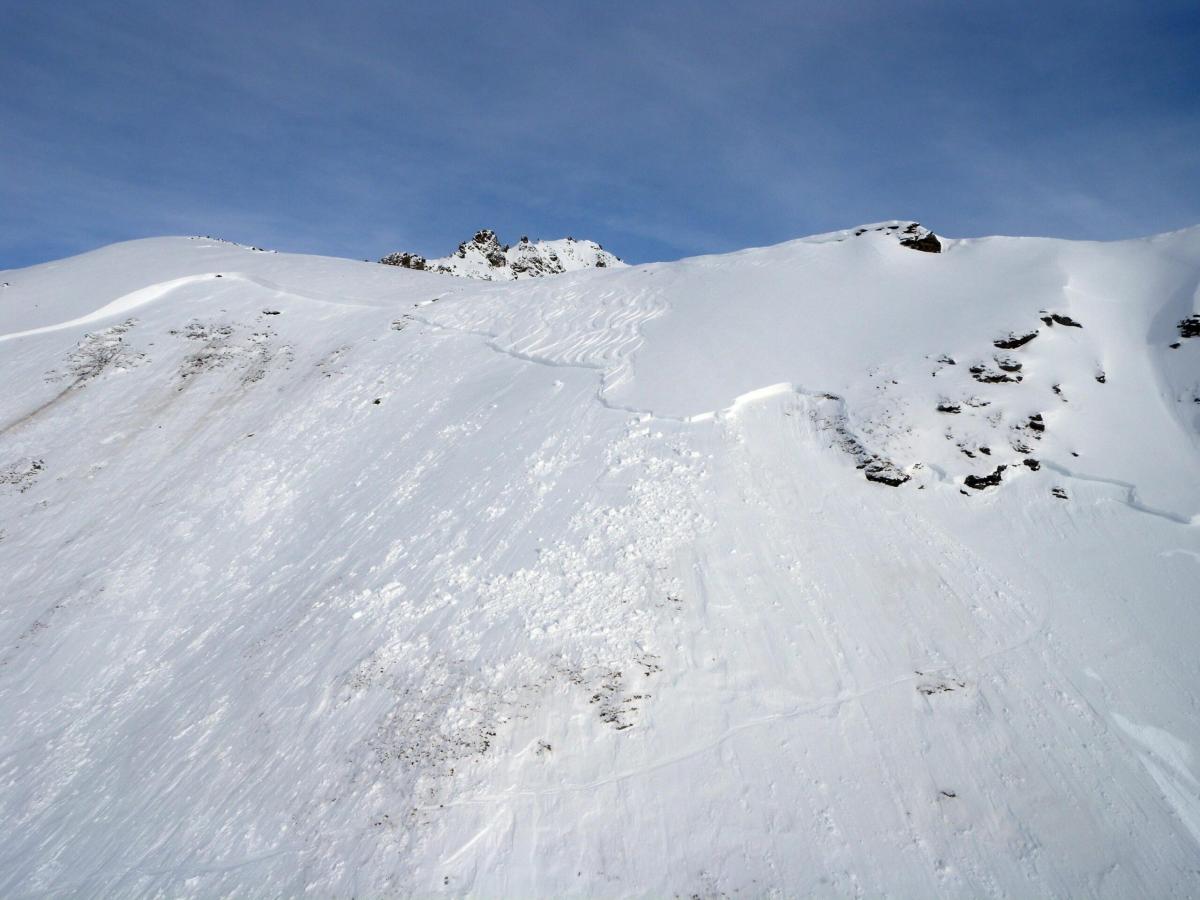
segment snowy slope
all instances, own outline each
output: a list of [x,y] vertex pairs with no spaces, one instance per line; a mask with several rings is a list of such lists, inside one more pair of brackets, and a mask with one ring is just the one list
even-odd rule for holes
[[266,253],[206,239],[163,238],[119,245],[0,276],[0,650],[0,895],[121,895],[844,896],[1195,896],[1200,884],[1200,340],[1185,323],[1200,312],[1200,228],[1109,245],[1020,238],[941,240],[938,254],[901,245],[906,223],[887,223],[728,255],[495,284],[361,262]]
[[445,257],[427,260],[420,256],[405,252],[392,253],[379,261],[385,264],[476,279],[502,281],[538,277],[591,268],[622,267],[625,263],[593,241],[571,238],[531,241],[524,236],[514,245],[502,245],[494,231],[485,229],[476,233],[472,240],[461,243],[455,253]]

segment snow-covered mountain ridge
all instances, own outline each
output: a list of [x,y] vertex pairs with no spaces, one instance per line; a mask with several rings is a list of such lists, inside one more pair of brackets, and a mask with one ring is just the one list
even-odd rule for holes
[[1200,883],[1200,604],[1200,228],[1112,244],[1024,238],[950,239],[910,222],[886,222],[725,255],[494,283],[347,260],[259,252],[201,237],[140,240],[0,276],[0,742],[0,895],[842,896],[1192,896]]
[[531,241],[524,235],[516,245],[502,245],[493,230],[485,229],[476,233],[471,240],[461,243],[455,253],[441,258],[429,259],[407,252],[395,252],[380,259],[381,264],[477,279],[502,281],[538,277],[590,268],[620,267],[626,264],[595,242],[568,237],[564,239]]

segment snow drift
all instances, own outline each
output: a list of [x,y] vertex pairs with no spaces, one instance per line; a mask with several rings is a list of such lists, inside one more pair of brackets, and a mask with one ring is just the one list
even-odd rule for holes
[[0,894],[29,895],[764,895],[1194,895],[1200,854],[1200,328],[1200,229],[1105,245],[1025,238],[945,239],[895,221],[728,255],[492,283],[375,264],[268,253],[202,238],[131,242],[0,276],[0,785]]

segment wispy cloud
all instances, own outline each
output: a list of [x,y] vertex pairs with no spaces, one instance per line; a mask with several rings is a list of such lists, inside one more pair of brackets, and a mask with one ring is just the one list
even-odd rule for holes
[[277,2],[189,4],[79,2],[26,5],[7,11],[0,54],[0,265],[28,263],[113,240],[165,231],[213,231],[260,244],[363,258],[400,246],[439,254],[482,224],[510,233],[588,235],[633,260],[731,249],[891,216],[918,216],[951,234],[1030,233],[1105,238],[1172,228],[1200,220],[1200,194],[1180,188],[1200,181],[1200,8],[1183,2],[1068,4],[1017,5],[853,3],[821,6],[780,2],[547,5],[520,0],[483,11],[430,3],[397,5],[368,0],[334,6]]

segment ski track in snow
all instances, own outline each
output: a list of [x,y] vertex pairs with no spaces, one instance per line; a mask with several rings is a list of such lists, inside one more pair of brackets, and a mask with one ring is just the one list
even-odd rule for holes
[[284,286],[271,280],[237,272],[213,272],[172,279],[130,292],[81,317],[45,326],[0,335],[0,343],[21,338],[86,326],[124,315],[149,304],[156,302],[183,288],[221,280],[220,287],[234,281],[256,286],[277,297],[289,297],[334,306],[370,308],[370,304],[358,303],[349,300]]
[[1200,513],[1187,516],[1153,508],[1141,502],[1138,495],[1138,487],[1134,484],[1116,479],[1106,478],[1084,474],[1052,461],[1043,461],[1045,467],[1076,481],[1118,487],[1125,491],[1125,496],[1120,502],[1134,511],[1159,518],[1175,524],[1190,526],[1200,525]]
[[147,304],[160,300],[179,288],[207,281],[216,278],[215,274],[187,276],[151,285],[124,295],[108,303],[91,313],[67,321],[32,329],[0,335],[1,342],[83,326],[126,314]]

